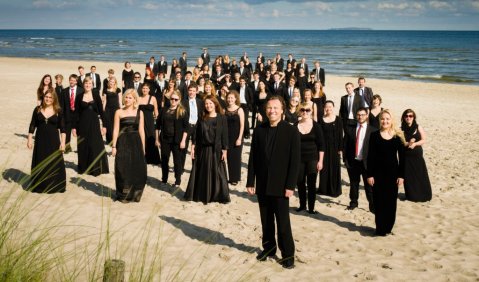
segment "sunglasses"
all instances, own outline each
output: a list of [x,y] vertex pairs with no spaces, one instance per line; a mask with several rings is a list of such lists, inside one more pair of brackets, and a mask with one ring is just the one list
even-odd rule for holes
[[302,112],[309,112],[307,113],[311,112],[311,109],[307,109],[303,108],[299,110]]
[[414,118],[414,115],[412,114],[408,114],[404,116],[406,117],[404,118]]
[[170,98],[171,101],[179,101],[179,98]]

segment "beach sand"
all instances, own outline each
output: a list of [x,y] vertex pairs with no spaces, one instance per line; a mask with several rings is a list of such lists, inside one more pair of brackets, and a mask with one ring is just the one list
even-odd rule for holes
[[[349,181],[346,170],[342,167],[343,193],[339,198],[322,197],[316,204],[317,216],[293,211],[299,204],[297,193],[290,201],[293,234],[296,246],[296,269],[284,271],[279,264],[272,260],[260,263],[255,258],[261,244],[261,227],[258,208],[255,197],[248,196],[245,190],[246,168],[250,140],[246,140],[243,158],[242,183],[231,187],[231,203],[225,205],[216,203],[206,204],[181,201],[188,179],[192,161],[189,155],[179,191],[160,183],[161,171],[159,167],[148,166],[148,183],[140,203],[124,204],[112,201],[108,193],[114,193],[114,158],[108,156],[111,174],[95,177],[76,174],[77,154],[72,153],[65,155],[67,170],[67,190],[65,194],[43,195],[24,192],[18,182],[18,177],[29,174],[32,152],[26,148],[26,137],[32,111],[36,103],[36,89],[42,76],[47,73],[54,75],[60,72],[65,77],[64,86],[68,85],[68,74],[77,73],[77,66],[81,64],[87,69],[94,63],[103,81],[109,68],[114,69],[120,81],[123,63],[63,61],[17,58],[0,58],[0,79],[5,91],[0,95],[0,162],[3,174],[0,185],[0,196],[12,195],[10,201],[22,198],[23,209],[30,211],[20,225],[25,233],[40,223],[59,222],[63,225],[53,234],[58,242],[65,240],[64,251],[72,250],[80,254],[98,249],[98,241],[108,225],[112,233],[110,253],[111,257],[125,260],[127,270],[133,267],[139,249],[145,246],[143,239],[148,238],[147,250],[154,250],[157,241],[160,247],[161,270],[155,268],[156,280],[202,280],[225,281],[237,280],[270,281],[310,281],[327,280],[342,281],[385,280],[479,281],[479,204],[477,172],[479,168],[479,115],[479,86],[474,86],[393,80],[367,79],[367,85],[383,98],[383,107],[391,109],[397,122],[403,110],[410,107],[416,111],[418,123],[423,126],[427,134],[427,144],[423,147],[433,190],[433,200],[426,203],[398,202],[397,217],[392,236],[374,238],[374,215],[368,212],[364,190],[360,191],[359,208],[353,211],[344,210],[349,202]],[[356,78],[327,75],[325,91],[328,99],[334,100],[338,113],[340,97],[345,94],[344,85],[349,81],[357,84]],[[89,277],[84,269],[76,279],[82,281]],[[132,68],[144,74],[144,65],[134,64]],[[168,182],[173,182],[173,172]],[[66,262],[74,267],[73,261]]]

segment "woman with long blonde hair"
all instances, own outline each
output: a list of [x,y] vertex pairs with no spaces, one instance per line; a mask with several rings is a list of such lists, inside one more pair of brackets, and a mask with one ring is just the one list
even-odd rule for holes
[[116,111],[114,119],[114,128],[112,146],[112,154],[115,158],[115,171],[116,199],[123,203],[127,203],[132,201],[139,202],[141,198],[146,182],[147,176],[147,170],[145,158],[145,143],[144,120],[143,112],[139,108],[139,98],[137,92],[133,89],[128,89],[123,96],[123,103],[124,107]]
[[167,184],[169,168],[168,166],[171,153],[173,154],[173,158],[175,179],[175,186],[179,186],[181,183],[181,178],[183,171],[183,151],[186,150],[186,141],[189,117],[181,102],[181,92],[177,90],[170,95],[170,106],[166,107],[161,110],[157,124],[157,130],[159,130],[159,143],[161,149],[162,171],[162,182]]
[[391,233],[395,222],[397,204],[398,186],[402,185],[404,180],[404,157],[405,141],[403,132],[396,127],[393,116],[390,110],[386,109],[379,114],[380,120],[380,130],[371,133],[367,161],[367,166],[368,184],[372,186],[373,194],[373,202],[375,215],[376,231],[376,236],[385,236]]

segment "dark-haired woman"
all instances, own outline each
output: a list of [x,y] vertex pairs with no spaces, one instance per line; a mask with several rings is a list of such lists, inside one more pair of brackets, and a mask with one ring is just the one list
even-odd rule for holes
[[106,122],[105,126],[107,130],[106,131],[106,143],[110,144],[112,140],[113,132],[114,117],[116,110],[120,109],[122,98],[121,90],[117,86],[117,81],[115,77],[111,77],[113,78],[108,79],[108,83],[105,87],[103,98],[103,108]]
[[343,135],[342,122],[338,115],[337,117],[334,112],[334,102],[329,100],[324,105],[324,116],[319,119],[319,123],[322,129],[325,141],[324,160],[323,158],[324,166],[320,173],[320,180],[318,194],[334,197],[338,197],[342,194],[341,183],[341,174],[340,159],[343,148]]
[[424,130],[416,121],[416,115],[414,111],[410,109],[408,109],[403,112],[401,120],[401,128],[404,132],[407,145],[404,156],[405,165],[404,184],[406,199],[415,202],[423,202],[430,201],[432,197],[432,191],[427,169],[425,161],[423,157],[423,151],[422,147],[426,142],[426,134]]
[[122,72],[122,92],[124,93],[127,89],[134,88],[134,72],[131,68],[131,63],[127,61],[127,62],[124,63],[124,69]]
[[238,91],[230,91],[226,96],[227,108],[226,106],[225,114],[227,119],[228,129],[228,140],[229,148],[227,152],[228,168],[229,183],[236,186],[241,179],[241,159],[243,144],[243,135],[245,120],[245,115],[243,110],[240,105],[240,99]]
[[[34,109],[29,129],[27,146],[30,150],[34,147],[31,168],[31,177],[30,188],[32,192],[43,193],[47,193],[64,192],[66,187],[66,177],[64,160],[62,154],[65,148],[65,126],[58,100],[55,91],[48,90],[43,94],[41,104]],[[33,135],[36,129],[34,146],[33,145]]]
[[379,120],[379,114],[383,109],[381,106],[382,103],[382,99],[380,95],[376,94],[374,94],[372,100],[372,104],[369,110],[369,116],[368,121],[369,125],[373,127],[378,128],[380,127]]
[[37,89],[37,105],[41,105],[41,104],[43,101],[43,95],[48,92],[53,90],[54,91],[52,78],[51,75],[47,74],[43,76]]
[[228,131],[227,122],[220,105],[216,97],[210,95],[204,98],[205,108],[202,119],[197,123],[196,134],[192,140],[191,153],[193,161],[193,165],[189,180],[188,185],[184,198],[189,201],[202,202],[206,204],[210,202],[215,202],[226,203],[230,202],[229,191],[227,180],[225,161],[227,157],[228,139]]
[[143,112],[144,121],[145,143],[145,149],[146,153],[145,156],[147,164],[159,165],[161,164],[160,155],[158,147],[159,141],[158,137],[158,133],[155,127],[155,120],[158,116],[158,107],[156,98],[150,94],[150,85],[146,83],[142,85],[141,94],[138,100],[139,105],[139,109]]
[[182,159],[182,151],[186,149],[186,141],[188,125],[188,119],[189,117],[181,103],[181,93],[177,90],[171,94],[169,99],[170,103],[170,107],[163,108],[158,118],[157,127],[159,131],[162,165],[162,182],[167,184],[169,169],[169,161],[171,153],[173,154],[173,159],[175,179],[175,186],[179,186],[181,183],[181,177],[183,172]]

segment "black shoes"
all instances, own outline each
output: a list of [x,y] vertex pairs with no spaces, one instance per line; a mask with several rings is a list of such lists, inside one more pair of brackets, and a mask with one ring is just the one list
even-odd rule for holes
[[318,212],[314,210],[309,210],[308,213],[310,214],[314,214],[312,215],[317,214],[318,214]]
[[355,205],[350,205],[345,209],[348,210],[353,210],[357,208],[357,206]]
[[263,251],[258,255],[257,255],[256,259],[259,261],[266,261],[268,257],[275,257],[275,253],[271,252]]
[[293,269],[295,267],[294,263],[294,259],[290,258],[291,259],[286,259],[282,261],[281,262],[282,267],[286,269]]
[[304,207],[300,207],[296,209],[296,212],[300,212],[306,210],[306,208]]

